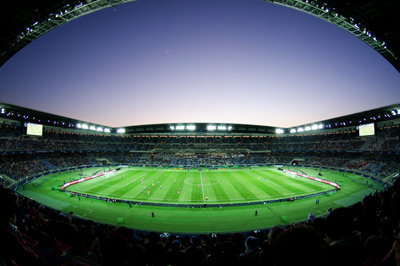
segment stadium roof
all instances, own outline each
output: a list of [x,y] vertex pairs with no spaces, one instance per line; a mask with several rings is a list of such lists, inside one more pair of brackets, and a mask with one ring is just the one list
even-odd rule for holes
[[[289,7],[311,14],[338,26],[359,38],[369,45],[383,56],[400,72],[400,15],[400,0],[387,0],[383,1],[375,0],[327,0],[323,1],[317,0],[264,0],[264,1]],[[5,0],[0,2],[1,35],[0,48],[0,66],[2,65],[21,49],[34,40],[49,31],[71,20],[108,7],[115,7],[119,4],[135,1],[133,0],[43,0],[34,1],[28,0]]]
[[2,102],[0,102],[0,118],[3,118],[18,121],[23,125],[26,123],[36,123],[54,127],[74,129],[82,130],[82,133],[87,133],[91,131],[98,133],[116,133],[139,134],[177,134],[194,135],[211,134],[215,135],[240,134],[258,134],[263,135],[268,134],[291,133],[291,130],[296,130],[296,133],[310,131],[323,133],[323,130],[346,128],[354,128],[362,124],[375,123],[397,119],[400,119],[400,103],[357,113],[307,124],[289,128],[280,128],[267,126],[223,123],[174,123],[162,124],[142,125],[125,127],[122,132],[119,128],[113,128],[80,120],[65,117],[34,110]]

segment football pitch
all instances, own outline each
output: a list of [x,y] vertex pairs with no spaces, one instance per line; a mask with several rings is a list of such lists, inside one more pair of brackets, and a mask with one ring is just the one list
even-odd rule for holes
[[[175,233],[223,233],[265,229],[278,224],[287,224],[305,220],[311,211],[317,216],[324,215],[329,207],[335,208],[350,205],[361,200],[364,196],[381,188],[380,184],[353,174],[327,170],[294,167],[290,170],[340,184],[342,188],[334,193],[335,187],[279,170],[275,167],[262,167],[238,169],[229,168],[216,170],[204,169],[200,170],[169,169],[133,167],[127,167],[108,174],[102,174],[111,169],[105,168],[91,168],[48,175],[34,180],[17,191],[22,194],[32,198],[43,204],[67,213],[72,212],[77,216],[103,223],[125,226],[139,230]],[[64,191],[57,190],[62,184],[101,173],[98,177],[68,186]],[[315,202],[319,198],[319,205]]]

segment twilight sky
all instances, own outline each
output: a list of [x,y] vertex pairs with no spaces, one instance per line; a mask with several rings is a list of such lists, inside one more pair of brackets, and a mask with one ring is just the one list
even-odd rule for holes
[[140,0],[93,13],[72,21],[47,33],[24,48],[0,68],[0,101],[46,112],[112,127],[148,124],[190,122],[205,122],[251,124],[281,127],[290,127],[372,109],[400,102],[400,73],[383,57],[356,37],[333,25],[302,12],[257,0]]

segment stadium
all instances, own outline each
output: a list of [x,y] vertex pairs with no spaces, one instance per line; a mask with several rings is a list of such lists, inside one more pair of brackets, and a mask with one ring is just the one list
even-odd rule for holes
[[[214,265],[225,263],[236,265],[302,265],[306,262],[311,265],[399,265],[399,203],[400,103],[287,128],[259,125],[228,123],[170,123],[114,127],[66,117],[0,101],[0,165],[2,208],[2,242],[10,244],[0,252],[3,265],[25,265],[29,263],[48,265]],[[377,1],[365,1],[358,10],[345,7],[338,1],[271,1],[321,18],[357,36],[383,56],[398,70],[398,24],[386,24],[378,19],[389,15],[385,10],[376,11]],[[46,10],[36,18],[28,17],[18,19],[15,28],[2,41],[1,65],[38,37],[74,18],[130,1],[65,1],[48,5],[54,20]],[[44,248],[51,248],[51,258],[40,251]],[[21,13],[32,12],[35,7],[24,7]],[[18,24],[30,29],[26,32],[19,32]],[[6,4],[2,10],[17,9]],[[377,35],[372,35],[366,28],[373,28]],[[11,21],[16,17],[4,16]]]

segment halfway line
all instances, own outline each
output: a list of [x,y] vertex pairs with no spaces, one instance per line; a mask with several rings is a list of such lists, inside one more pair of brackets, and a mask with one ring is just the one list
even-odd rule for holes
[[203,198],[203,202],[205,199],[203,186],[202,175],[200,171],[200,177],[202,192]]

